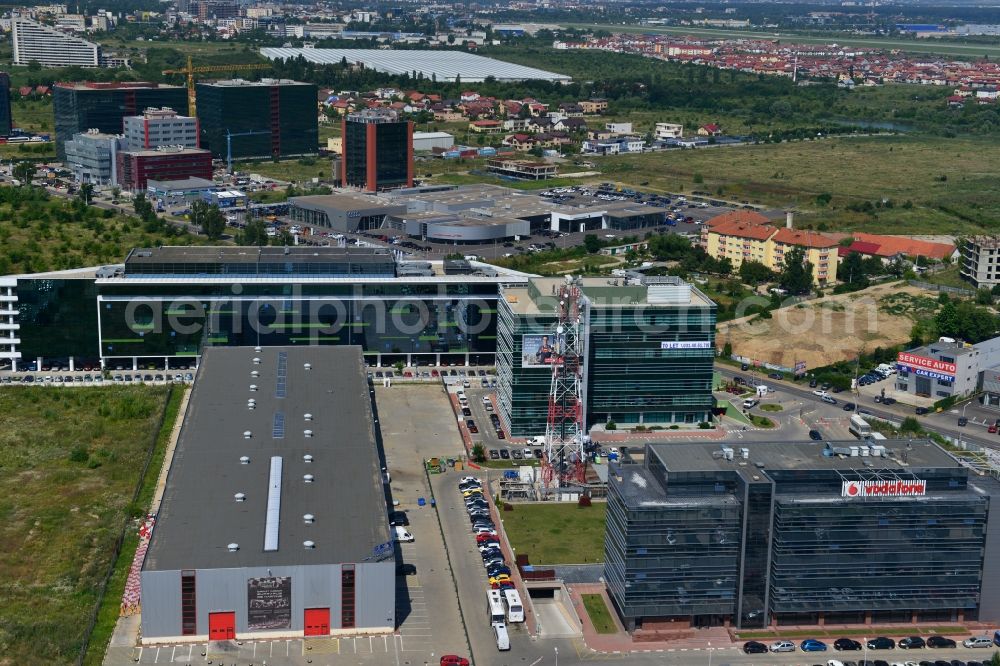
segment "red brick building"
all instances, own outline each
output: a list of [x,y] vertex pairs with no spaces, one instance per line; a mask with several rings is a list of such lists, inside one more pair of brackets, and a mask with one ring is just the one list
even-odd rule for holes
[[210,150],[171,147],[150,150],[126,151],[117,153],[117,174],[119,186],[130,191],[142,191],[146,189],[148,180],[178,180],[193,177],[211,180],[213,176],[212,159]]

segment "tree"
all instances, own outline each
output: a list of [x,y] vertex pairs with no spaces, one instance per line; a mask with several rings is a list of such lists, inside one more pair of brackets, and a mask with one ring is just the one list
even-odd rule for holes
[[486,452],[485,448],[483,444],[478,442],[473,445],[471,452],[472,457],[474,462],[480,463],[485,462],[486,458]]
[[583,245],[588,254],[594,254],[598,252],[602,246],[600,239],[595,234],[587,234],[583,240]]
[[812,287],[812,265],[806,261],[804,248],[796,247],[785,254],[784,266],[779,277],[779,285],[790,294],[795,295],[808,293]]
[[210,240],[217,240],[221,238],[226,228],[226,221],[225,217],[216,204],[210,205],[203,201],[195,201],[191,207],[191,221],[192,225],[199,227],[202,233],[206,235]]
[[21,185],[30,185],[36,171],[35,165],[31,162],[21,161],[16,164],[13,168],[13,174],[16,179],[19,180]]
[[767,266],[760,262],[751,260],[743,261],[739,270],[740,280],[744,283],[750,285],[759,285],[771,281],[775,278],[775,274]]
[[867,287],[869,283],[866,272],[866,267],[862,256],[859,252],[851,251],[843,260],[837,271],[838,277],[846,284],[859,288]]
[[79,198],[85,205],[89,205],[93,195],[94,187],[92,183],[84,182],[79,186],[78,195]]
[[980,305],[991,305],[993,302],[993,295],[990,289],[982,287],[977,290],[976,295],[976,303]]
[[278,246],[289,246],[294,244],[294,240],[291,233],[286,229],[282,229],[280,233],[271,239],[271,245]]
[[269,243],[266,231],[266,226],[263,220],[259,218],[247,219],[244,229],[238,236],[238,244],[245,246],[265,246]]

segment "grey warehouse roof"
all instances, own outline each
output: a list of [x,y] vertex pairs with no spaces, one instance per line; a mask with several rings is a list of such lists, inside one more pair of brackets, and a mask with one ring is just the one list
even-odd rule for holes
[[534,79],[568,82],[572,78],[566,75],[501,61],[460,51],[428,50],[344,49],[298,48],[261,48],[261,54],[270,59],[294,59],[300,56],[311,62],[321,64],[339,64],[345,58],[350,63],[362,63],[365,67],[389,74],[409,74],[416,71],[427,77],[435,76],[438,81],[454,81],[458,75],[464,83],[481,82],[491,76],[500,81],[518,81]]
[[[157,522],[144,564],[145,571],[362,562],[371,557],[376,546],[389,542],[388,522],[367,382],[359,346],[285,348],[210,348],[205,350],[171,466]],[[265,520],[268,500],[270,457],[282,456],[278,550],[264,552]],[[283,382],[279,370],[279,354],[287,355]],[[304,514],[313,514],[315,523],[306,524]],[[247,399],[256,399],[255,410],[248,409]],[[245,501],[236,502],[235,493],[245,493]],[[239,543],[239,551],[229,552],[230,543]],[[303,548],[306,540],[314,542],[314,549]],[[307,473],[315,478],[310,484],[303,480]],[[241,464],[241,456],[250,456],[249,464]],[[304,455],[313,455],[312,462],[305,462]]]

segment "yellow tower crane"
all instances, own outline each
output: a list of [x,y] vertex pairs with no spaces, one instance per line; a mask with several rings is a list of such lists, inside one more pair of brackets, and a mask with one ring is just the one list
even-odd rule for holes
[[189,115],[196,116],[196,109],[195,74],[219,72],[235,72],[252,71],[270,68],[270,63],[202,66],[193,67],[191,56],[188,56],[187,67],[183,69],[162,70],[162,75],[182,74],[187,76]]

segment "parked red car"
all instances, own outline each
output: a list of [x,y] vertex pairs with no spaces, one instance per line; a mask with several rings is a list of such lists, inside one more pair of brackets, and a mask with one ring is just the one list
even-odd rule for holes
[[470,666],[470,663],[468,659],[455,655],[445,655],[440,658],[440,666]]

